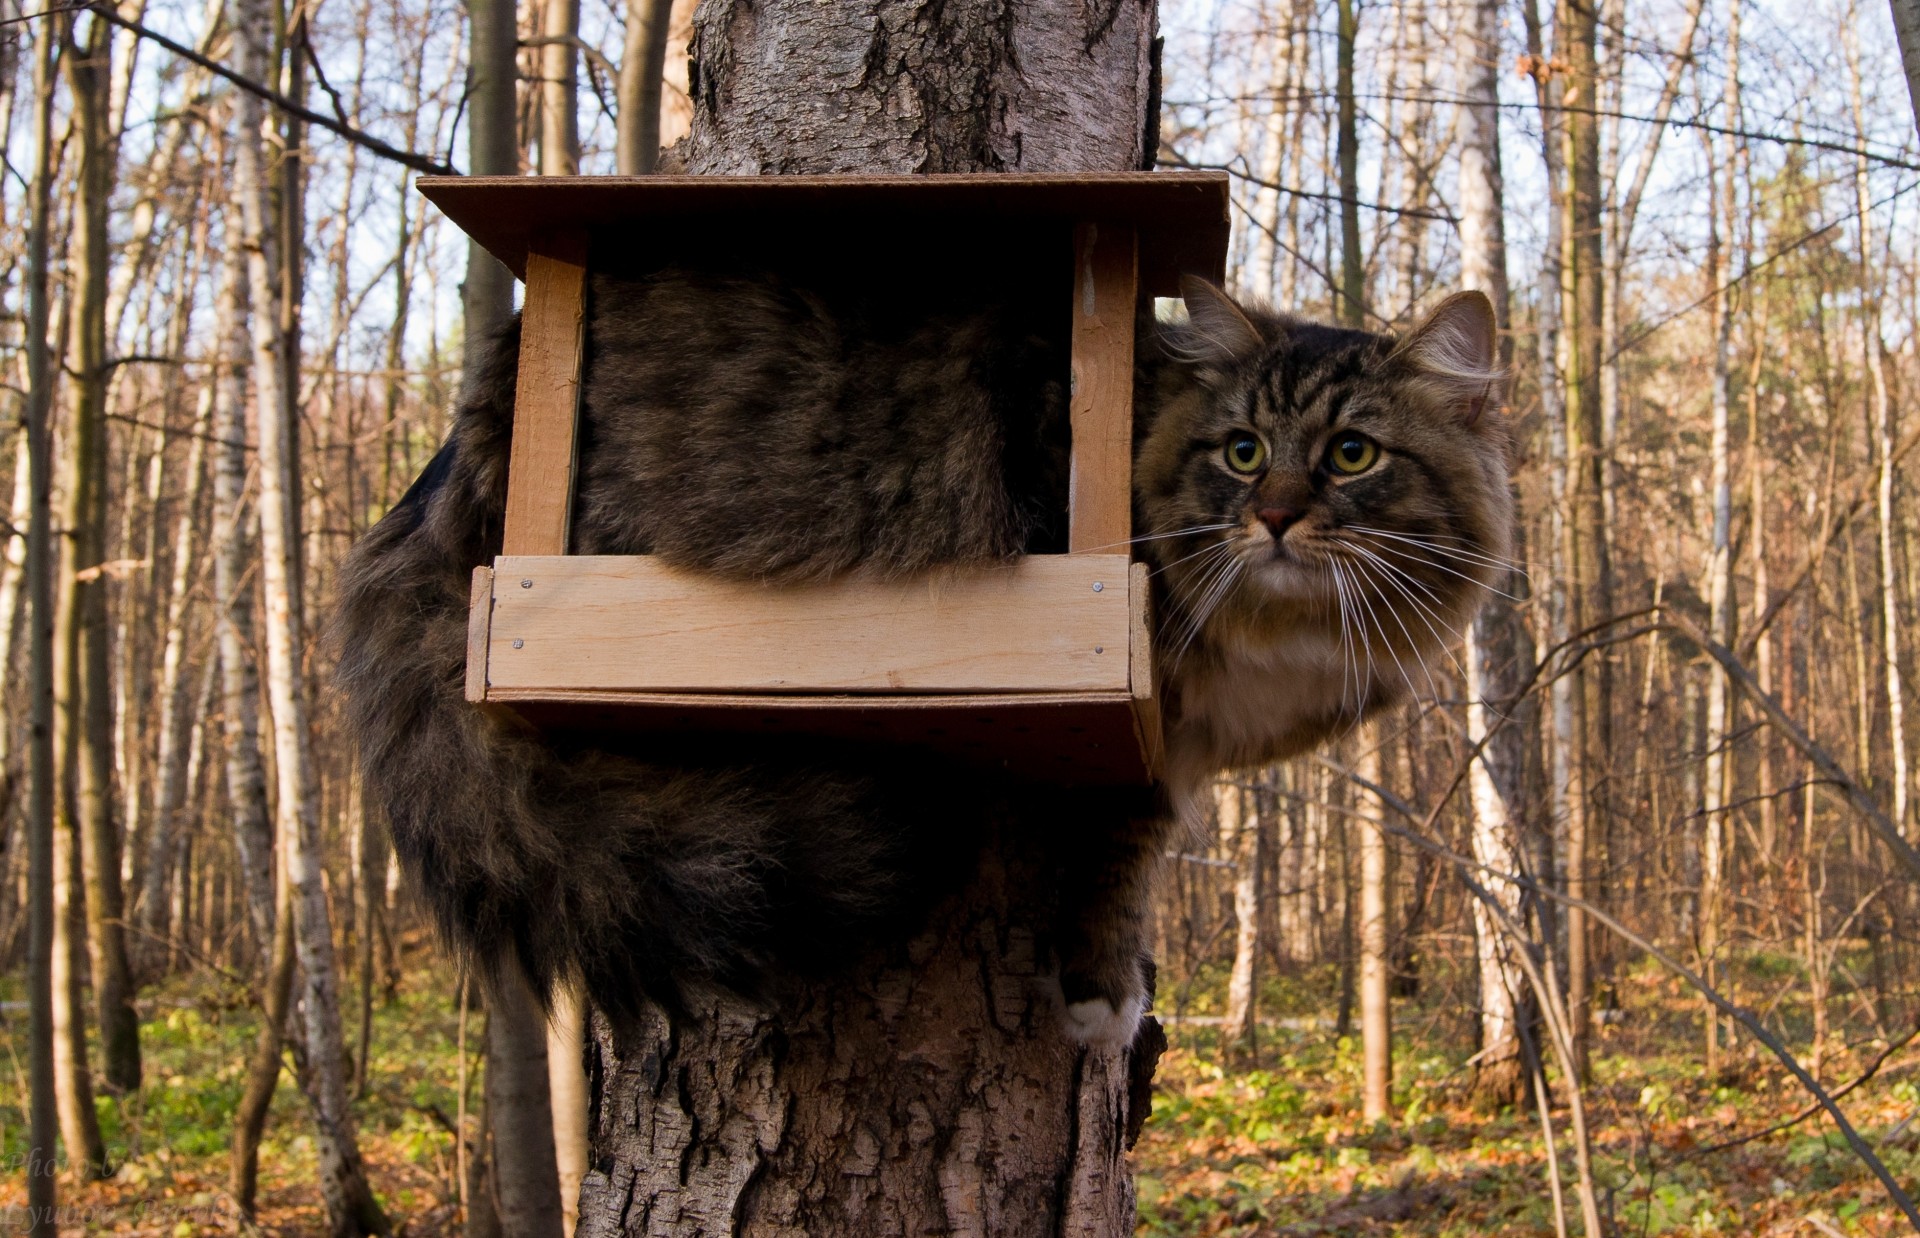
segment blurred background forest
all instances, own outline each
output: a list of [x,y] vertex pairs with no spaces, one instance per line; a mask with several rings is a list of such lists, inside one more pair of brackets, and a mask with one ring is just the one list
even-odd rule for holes
[[[1599,0],[1166,0],[1161,164],[1233,173],[1236,291],[1302,314],[1391,329],[1458,286],[1488,289],[1507,327],[1523,563],[1407,709],[1329,753],[1221,783],[1212,845],[1175,858],[1159,912],[1159,1013],[1173,1040],[1138,1161],[1144,1234],[1893,1234],[1906,1226],[1886,1187],[1758,1031],[1823,1084],[1894,1182],[1920,1188],[1920,901],[1915,870],[1920,509],[1903,398],[1920,380],[1920,146],[1889,12],[1876,0]],[[324,630],[337,563],[437,449],[462,361],[466,243],[408,188],[418,172],[469,165],[470,75],[517,20],[517,94],[496,163],[537,174],[646,172],[685,129],[686,0],[162,0],[66,9],[0,0],[0,405],[5,405],[0,583],[0,1075],[0,1219],[26,1201],[29,402],[44,397],[54,433],[53,722],[62,785],[55,836],[55,1052],[69,1225],[82,1231],[312,1233],[326,1226],[319,1171],[343,1163],[408,1233],[502,1233],[489,1075],[511,1075],[474,990],[443,957],[405,891],[340,729]],[[38,297],[29,277],[37,244],[55,276]],[[296,918],[333,949],[292,949]]]

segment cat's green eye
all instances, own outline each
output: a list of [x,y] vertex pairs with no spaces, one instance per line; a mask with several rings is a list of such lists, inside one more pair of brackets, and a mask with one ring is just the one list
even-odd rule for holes
[[1380,453],[1377,444],[1368,437],[1355,433],[1346,433],[1336,437],[1329,446],[1327,457],[1329,466],[1336,472],[1349,475],[1353,475],[1365,472],[1377,462]]
[[1224,457],[1229,467],[1236,472],[1246,474],[1257,472],[1265,463],[1267,456],[1267,447],[1257,435],[1241,432],[1228,437],[1224,449]]

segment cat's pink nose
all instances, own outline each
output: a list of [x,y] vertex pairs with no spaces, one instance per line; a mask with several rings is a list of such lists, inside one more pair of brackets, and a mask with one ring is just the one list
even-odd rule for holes
[[1258,518],[1267,526],[1276,541],[1280,540],[1291,525],[1299,520],[1303,514],[1302,510],[1285,506],[1272,506],[1259,509],[1257,513]]

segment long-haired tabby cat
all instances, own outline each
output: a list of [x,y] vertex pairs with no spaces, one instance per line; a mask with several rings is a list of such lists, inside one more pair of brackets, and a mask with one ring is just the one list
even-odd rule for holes
[[[1066,1022],[1083,1040],[1126,1041],[1146,1004],[1144,910],[1155,865],[1218,771],[1298,754],[1403,697],[1469,614],[1508,554],[1511,517],[1502,419],[1485,411],[1496,382],[1492,309],[1478,292],[1452,296],[1401,339],[1319,325],[1239,305],[1211,285],[1186,282],[1187,320],[1142,340],[1136,397],[1136,543],[1154,571],[1168,763],[1162,813],[1113,827],[1076,876],[1054,947]],[[712,984],[751,992],[769,968],[817,965],[910,900],[920,843],[954,829],[964,809],[881,760],[836,764],[834,753],[555,742],[517,730],[463,700],[469,573],[499,551],[518,333],[510,329],[465,383],[447,443],[407,495],[354,550],[342,580],[340,679],[371,783],[388,808],[395,845],[450,936],[483,963],[515,954],[540,989],[573,975],[611,1012]],[[760,277],[668,272],[591,281],[573,550],[587,554],[654,553],[673,565],[774,584],[857,573],[887,576],[1059,547],[1065,425],[1062,333],[1029,306],[874,312],[857,297]]]

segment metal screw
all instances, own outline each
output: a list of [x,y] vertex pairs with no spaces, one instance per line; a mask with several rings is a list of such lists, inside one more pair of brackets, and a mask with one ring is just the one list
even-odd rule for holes
[[533,587],[533,581],[530,579],[523,579],[520,586],[524,589],[529,589]]
[[511,646],[515,649],[521,649],[524,645],[524,640],[520,639],[514,639]]
[[1094,652],[1097,654],[1101,654],[1104,652],[1104,648],[1101,646],[1096,646]]
[[1097,593],[1104,591],[1104,586],[1103,582],[1097,581],[1092,584],[1093,591]]

